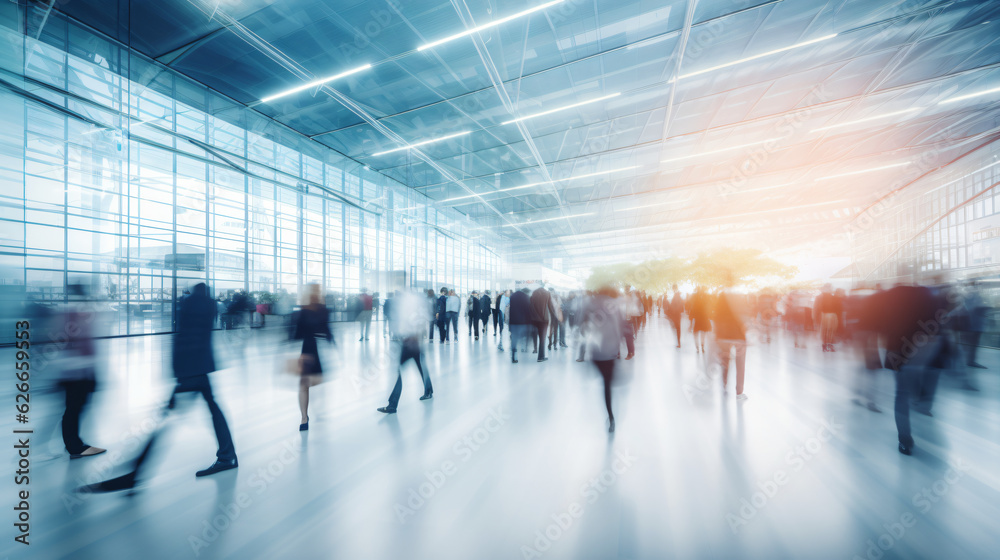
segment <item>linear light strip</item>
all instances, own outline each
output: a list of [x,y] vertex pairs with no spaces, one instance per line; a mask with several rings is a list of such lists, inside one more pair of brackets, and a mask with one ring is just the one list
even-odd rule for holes
[[267,103],[276,99],[283,97],[322,85],[329,82],[360,72],[367,69],[371,68],[371,64],[366,64],[356,68],[331,76],[317,80],[262,99],[260,103]]
[[620,96],[620,91],[612,94],[576,103],[545,111],[509,120],[501,123],[501,125],[505,125],[530,119],[537,117],[554,113],[573,108]]
[[942,101],[938,104],[946,104],[973,98],[992,93],[1000,92],[1000,88],[995,88],[993,89],[987,90],[971,94],[956,97]]
[[921,110],[922,106],[910,109],[877,115],[852,121],[822,127],[812,130],[811,133],[815,133],[820,131],[833,129],[852,125],[870,121],[899,115]]
[[840,174],[817,178],[816,181],[820,181],[847,176],[849,176],[871,172],[887,169],[908,165],[912,162],[906,161],[908,162],[903,162],[880,167],[856,171]]
[[551,182],[547,181],[537,182],[519,186],[496,190],[484,193],[480,193],[450,198],[439,201],[442,203],[471,198],[480,197],[496,193],[513,191],[550,183],[571,181],[595,176],[609,174],[635,168],[639,166],[630,166],[609,170],[570,177],[561,179],[553,179]]
[[657,203],[647,204],[643,204],[629,207],[621,208],[615,210],[615,212],[632,210],[666,205],[671,204],[676,204],[688,202],[692,199],[687,197],[687,199],[666,201]]
[[666,163],[708,155],[725,152],[758,145],[774,141],[780,140],[781,138],[777,137],[736,146],[731,146],[726,148],[679,157],[663,160],[662,163]]
[[442,44],[494,27],[523,16],[546,9],[554,5],[561,4],[564,0],[553,0],[551,1],[515,14],[498,19],[486,24],[481,25],[436,41],[419,46],[417,50],[422,51],[433,48]]
[[567,216],[563,216],[543,219],[511,224],[504,224],[503,227],[513,227],[520,226],[529,225],[537,223],[568,219],[579,217],[587,216],[595,214],[595,212],[589,212]]
[[375,157],[394,152],[413,148],[436,142],[442,141],[468,134],[472,131],[464,131],[456,133],[411,144],[380,152],[373,154],[372,157]]
[[671,82],[681,79],[687,78],[725,68],[761,58],[772,55],[831,39],[837,36],[837,33],[831,34],[782,48],[755,55],[701,70],[681,75],[677,78],[671,80]]

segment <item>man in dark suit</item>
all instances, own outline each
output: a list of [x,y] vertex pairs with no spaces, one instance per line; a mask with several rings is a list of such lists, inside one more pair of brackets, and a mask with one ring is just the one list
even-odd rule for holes
[[482,332],[484,337],[488,335],[489,329],[488,329],[490,317],[492,313],[492,300],[490,296],[490,291],[486,290],[480,299],[480,319],[482,322]]
[[435,307],[435,318],[439,331],[440,344],[445,344],[449,337],[447,315],[447,305],[448,289],[443,286],[440,290],[440,295],[437,299]]
[[[233,441],[225,418],[214,397],[208,374],[216,370],[211,337],[217,310],[215,302],[208,294],[207,284],[199,283],[192,288],[191,295],[181,300],[177,313],[177,330],[175,334],[172,355],[174,374],[177,380],[173,393],[162,414],[164,421],[169,411],[175,408],[178,395],[184,393],[200,393],[208,405],[219,446],[215,463],[206,469],[197,472],[196,476],[201,477],[236,468],[238,464]],[[162,422],[135,461],[133,470],[125,475],[84,487],[80,490],[92,492],[104,492],[134,488],[139,476],[139,472],[163,426]]]
[[480,299],[477,291],[473,291],[467,301],[467,311],[469,326],[469,336],[472,336],[474,327],[475,335],[475,340],[479,341],[479,328],[480,306]]
[[526,335],[526,331],[530,324],[531,316],[530,300],[527,288],[515,291],[511,294],[508,312],[509,316],[508,320],[510,328],[510,335],[511,339],[510,343],[512,352],[512,363],[518,363],[516,356],[517,349],[523,342]]
[[545,344],[547,327],[551,317],[556,317],[556,313],[552,302],[551,295],[542,284],[530,295],[531,323],[535,329],[536,333],[535,335],[538,346],[538,356],[537,361],[542,362],[548,360],[545,356]]
[[945,319],[945,314],[931,290],[925,287],[901,285],[871,296],[873,309],[877,310],[877,326],[883,337],[886,353],[885,366],[895,372],[896,388],[895,407],[895,419],[897,427],[900,453],[911,455],[914,442],[911,434],[910,417],[910,399],[919,389],[932,361],[940,353],[942,323]]

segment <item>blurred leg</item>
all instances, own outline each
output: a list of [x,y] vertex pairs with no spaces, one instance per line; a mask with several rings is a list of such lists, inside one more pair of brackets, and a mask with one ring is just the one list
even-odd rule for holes
[[717,355],[716,353],[718,365],[721,367],[721,377],[724,389],[727,385],[728,381],[728,371],[730,359],[731,348],[731,344],[729,341],[721,340],[716,340]]
[[62,436],[67,451],[72,454],[82,453],[87,447],[82,440],[79,434],[80,418],[91,393],[96,385],[90,380],[63,381],[61,384],[65,392],[65,410],[62,420]]
[[739,341],[734,344],[735,350],[735,361],[737,377],[736,378],[736,394],[739,395],[743,394],[744,384],[746,345],[745,341]]
[[211,385],[207,375],[200,378],[197,383],[198,390],[206,401],[210,412],[219,447],[217,454],[218,459],[223,460],[231,460],[236,459],[236,455],[233,440],[224,415],[214,397]]

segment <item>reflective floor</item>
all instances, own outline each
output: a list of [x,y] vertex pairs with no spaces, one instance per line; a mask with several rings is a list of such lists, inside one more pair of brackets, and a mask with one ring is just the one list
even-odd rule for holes
[[[614,398],[617,432],[609,436],[600,377],[590,363],[575,363],[571,350],[556,350],[544,365],[528,352],[517,366],[496,349],[495,337],[428,347],[427,360],[435,388],[433,400],[420,402],[420,376],[408,365],[398,415],[380,415],[395,377],[391,346],[378,335],[361,344],[352,325],[340,325],[337,347],[322,350],[328,381],[314,389],[309,432],[298,432],[297,381],[283,371],[297,346],[279,341],[277,330],[216,338],[221,368],[211,377],[235,438],[241,468],[201,480],[193,474],[214,460],[215,442],[205,404],[192,402],[173,415],[146,482],[136,495],[79,495],[71,489],[118,472],[143,439],[170,387],[163,378],[166,336],[120,339],[105,343],[110,366],[82,431],[88,443],[110,448],[106,455],[69,462],[57,438],[46,444],[34,436],[31,547],[4,545],[4,556],[43,558],[180,558],[507,559],[530,558],[996,558],[1000,512],[1000,354],[987,349],[979,359],[991,369],[975,372],[980,392],[961,391],[956,380],[943,375],[932,417],[913,414],[916,449],[912,458],[897,453],[892,410],[893,379],[887,371],[878,375],[878,414],[851,403],[854,364],[847,354],[795,349],[781,340],[749,347],[745,402],[736,403],[732,387],[723,395],[718,377],[705,378],[704,358],[689,345],[675,350],[665,321],[654,320],[638,338],[636,359],[621,363]],[[35,411],[39,433],[57,429],[54,403],[38,396]],[[4,501],[15,493],[8,477]]]

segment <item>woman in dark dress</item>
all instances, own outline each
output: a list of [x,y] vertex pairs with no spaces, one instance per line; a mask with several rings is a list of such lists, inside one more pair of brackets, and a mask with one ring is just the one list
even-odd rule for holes
[[310,283],[307,288],[307,304],[302,307],[295,318],[293,339],[303,341],[301,354],[298,364],[298,369],[300,374],[299,401],[301,416],[300,431],[308,430],[308,417],[309,389],[320,382],[323,372],[320,360],[317,339],[321,337],[333,343],[333,337],[329,327],[329,311],[323,302],[319,285]]

